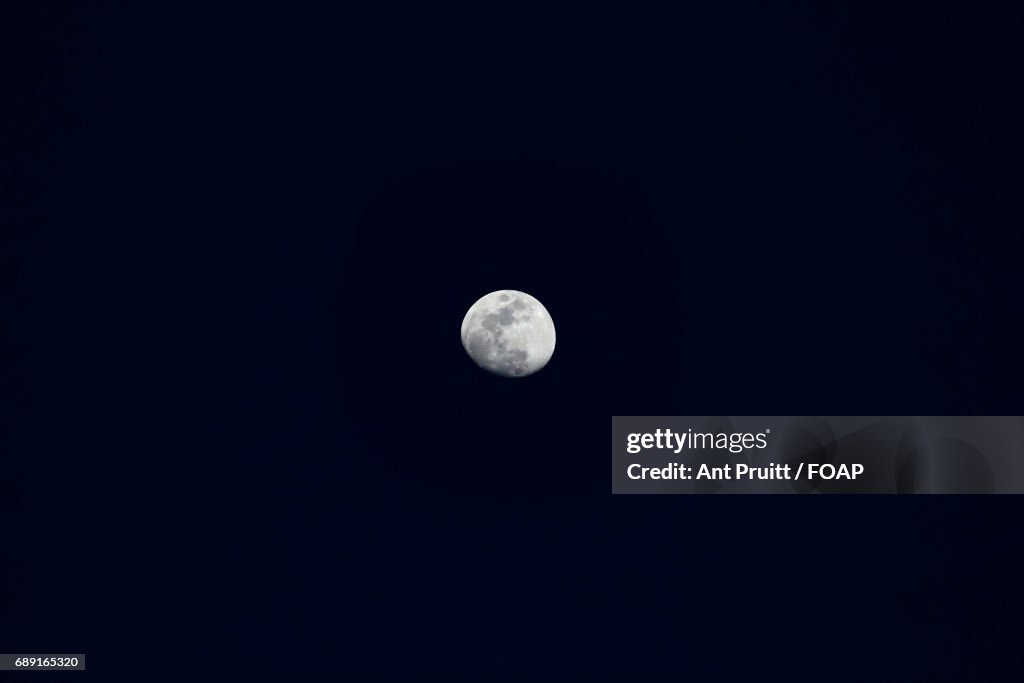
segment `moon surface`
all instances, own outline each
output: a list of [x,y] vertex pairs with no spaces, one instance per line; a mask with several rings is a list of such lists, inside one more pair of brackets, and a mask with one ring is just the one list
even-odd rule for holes
[[508,377],[521,377],[533,374],[545,366],[553,354],[556,338],[553,320],[543,305],[531,295],[515,290],[498,290],[482,297],[471,306],[462,322],[461,335],[463,345],[470,357],[481,367],[497,375]]

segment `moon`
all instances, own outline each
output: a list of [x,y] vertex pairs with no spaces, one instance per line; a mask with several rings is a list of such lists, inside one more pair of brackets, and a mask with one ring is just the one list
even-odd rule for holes
[[461,332],[462,343],[469,356],[481,367],[495,374],[506,377],[523,377],[537,372],[548,363],[553,354],[556,339],[554,323],[546,308],[533,296],[517,290],[498,290],[482,297],[470,307],[462,323]]

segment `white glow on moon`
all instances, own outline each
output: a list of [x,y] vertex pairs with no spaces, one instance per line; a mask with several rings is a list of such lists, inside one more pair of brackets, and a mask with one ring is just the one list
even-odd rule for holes
[[546,365],[552,356],[555,345],[555,328],[550,314],[538,300],[526,293],[515,290],[498,290],[482,297],[471,306],[462,322],[461,335],[463,345],[470,357],[483,368],[498,375],[509,377],[522,377],[535,373]]

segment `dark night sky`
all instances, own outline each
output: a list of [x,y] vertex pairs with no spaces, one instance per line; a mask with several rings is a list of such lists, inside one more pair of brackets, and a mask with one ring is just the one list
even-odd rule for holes
[[[985,3],[902,12],[773,3],[680,13],[395,10],[378,16],[284,7],[187,13],[149,9],[37,9],[4,22],[0,269],[2,586],[0,652],[87,652],[93,678],[244,678],[645,679],[783,677],[790,680],[1021,680],[1021,506],[1014,497],[610,497],[608,442],[611,414],[846,415],[1022,414],[1021,55],[1022,16]],[[527,380],[499,380],[473,366],[457,337],[464,311],[482,294],[504,287],[531,292],[551,310],[560,336],[551,365]]]

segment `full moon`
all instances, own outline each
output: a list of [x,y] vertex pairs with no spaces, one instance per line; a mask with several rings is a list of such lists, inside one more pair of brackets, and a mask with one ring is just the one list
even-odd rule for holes
[[481,367],[495,374],[507,377],[522,377],[535,373],[546,365],[552,356],[555,345],[555,329],[551,316],[542,304],[529,294],[514,290],[499,290],[483,296],[470,307],[462,323],[461,334],[462,343],[470,357]]

